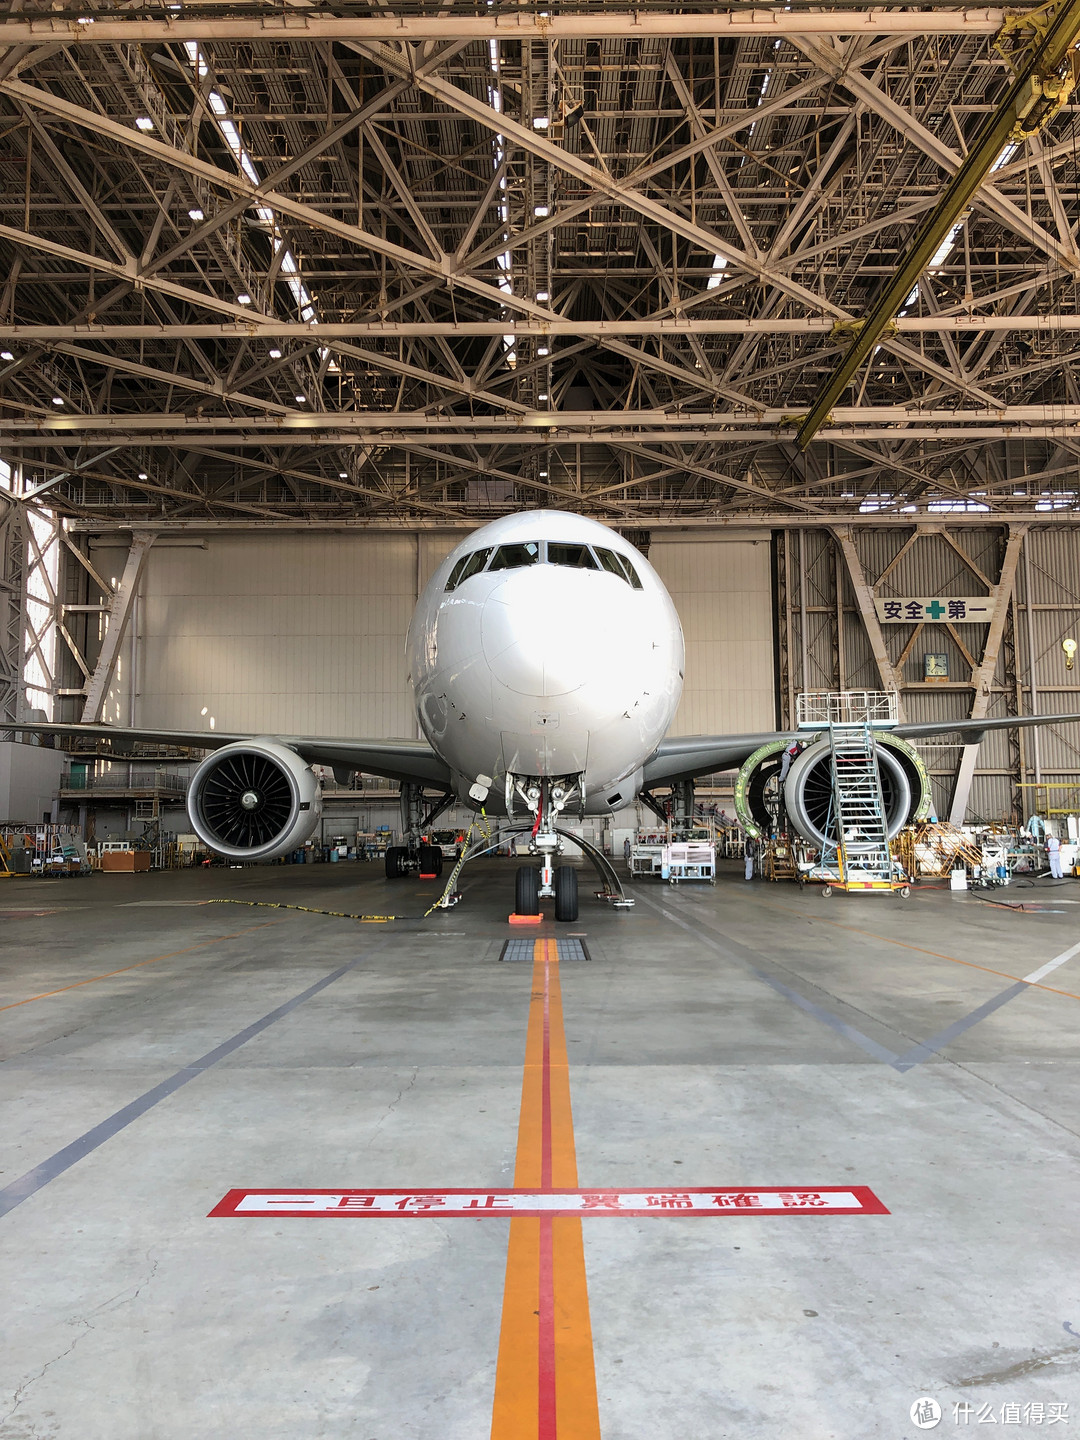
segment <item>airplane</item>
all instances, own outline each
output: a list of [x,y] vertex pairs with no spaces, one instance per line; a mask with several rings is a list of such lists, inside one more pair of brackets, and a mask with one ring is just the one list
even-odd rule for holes
[[[684,679],[684,642],[678,614],[661,578],[638,549],[602,523],[569,512],[536,510],[501,517],[470,534],[440,563],[419,599],[406,639],[406,659],[422,739],[359,739],[168,730],[68,723],[18,725],[18,729],[59,736],[110,737],[118,743],[150,741],[209,750],[188,784],[187,805],[192,828],[211,850],[233,861],[270,861],[301,847],[320,823],[321,787],[312,765],[330,766],[341,783],[356,771],[392,778],[401,786],[403,844],[386,850],[386,877],[441,873],[442,850],[425,842],[431,824],[455,802],[500,819],[504,833],[517,832],[541,863],[519,866],[515,884],[515,913],[535,916],[541,898],[554,898],[557,921],[578,919],[577,870],[555,862],[570,841],[590,856],[606,886],[600,894],[615,903],[628,903],[613,869],[596,848],[564,828],[571,817],[608,815],[640,800],[663,816],[653,788],[667,785],[690,819],[694,778],[739,768],[735,806],[749,834],[759,834],[770,823],[765,792],[782,778],[783,803],[796,829],[816,845],[835,837],[829,738],[812,730],[713,736],[669,736]],[[993,728],[1080,720],[1080,716],[1037,716],[895,724],[874,732],[889,835],[930,812],[929,780],[911,739],[958,732],[971,743]],[[792,763],[782,759],[794,740],[803,747]]]

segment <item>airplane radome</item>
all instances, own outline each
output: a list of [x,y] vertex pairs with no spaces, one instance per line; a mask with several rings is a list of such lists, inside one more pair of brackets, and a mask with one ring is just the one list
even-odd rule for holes
[[432,577],[418,603],[406,646],[419,723],[434,751],[448,764],[457,796],[485,801],[487,810],[506,813],[507,777],[561,777],[578,785],[586,814],[608,813],[612,804],[629,804],[641,787],[643,765],[669,729],[681,695],[684,659],[683,631],[673,604],[656,571],[632,545],[602,524],[567,513],[539,511],[503,518],[484,527],[454,549]]

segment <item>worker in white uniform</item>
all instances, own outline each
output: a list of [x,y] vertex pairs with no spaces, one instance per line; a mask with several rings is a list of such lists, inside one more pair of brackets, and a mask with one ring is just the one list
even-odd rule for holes
[[786,780],[791,764],[801,748],[799,742],[795,741],[786,747],[782,753],[779,780],[781,787]]
[[1060,848],[1060,842],[1054,834],[1047,835],[1046,848],[1052,878],[1059,879],[1064,878],[1061,865]]

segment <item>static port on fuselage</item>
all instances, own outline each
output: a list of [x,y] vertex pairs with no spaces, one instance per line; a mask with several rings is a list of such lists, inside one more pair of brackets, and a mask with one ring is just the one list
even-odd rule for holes
[[503,518],[477,531],[452,551],[434,574],[419,602],[406,645],[419,722],[431,745],[452,769],[461,795],[479,774],[498,778],[507,774],[545,776],[583,775],[587,800],[606,810],[601,798],[635,775],[669,728],[682,691],[683,637],[675,608],[656,572],[632,545],[600,523],[561,512],[539,511]]

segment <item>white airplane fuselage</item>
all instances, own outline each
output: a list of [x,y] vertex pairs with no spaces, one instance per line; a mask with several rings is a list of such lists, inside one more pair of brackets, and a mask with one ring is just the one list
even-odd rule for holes
[[681,694],[684,664],[683,632],[673,603],[656,571],[631,544],[601,523],[563,512],[533,511],[502,518],[471,534],[444,559],[420,597],[407,639],[407,657],[419,725],[431,745],[452,771],[455,793],[464,800],[479,779],[489,784],[488,812],[502,810],[506,775],[543,778],[580,777],[586,813],[601,814],[632,802],[641,784],[643,766],[671,725]]

